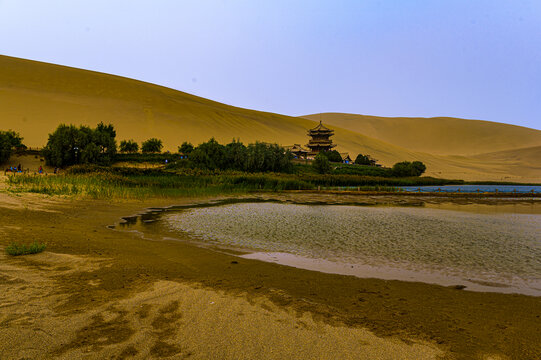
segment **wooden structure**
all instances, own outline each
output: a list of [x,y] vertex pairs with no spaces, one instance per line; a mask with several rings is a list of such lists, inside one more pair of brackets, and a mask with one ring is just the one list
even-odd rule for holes
[[288,149],[294,157],[294,159],[307,159],[307,154],[308,156],[309,151],[305,149],[299,144],[295,144],[293,145],[284,147],[287,151]]
[[320,121],[319,125],[312,129],[308,130],[308,134],[311,138],[306,146],[310,149],[308,156],[314,156],[323,151],[329,151],[333,149],[336,145],[332,143],[330,137],[334,135],[334,131],[322,125],[322,122]]

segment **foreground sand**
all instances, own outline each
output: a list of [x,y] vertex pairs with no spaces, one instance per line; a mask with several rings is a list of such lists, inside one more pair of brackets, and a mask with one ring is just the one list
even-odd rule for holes
[[526,296],[466,292],[433,285],[356,278],[313,272],[238,258],[182,243],[141,239],[137,234],[113,231],[106,228],[120,217],[136,213],[145,207],[172,204],[171,199],[148,202],[107,203],[102,201],[77,201],[33,195],[18,196],[0,193],[0,246],[4,247],[11,241],[45,241],[49,249],[42,254],[13,258],[0,254],[0,359],[36,358],[95,359],[109,358],[284,359],[378,359],[467,358],[537,358],[541,357],[540,299]]

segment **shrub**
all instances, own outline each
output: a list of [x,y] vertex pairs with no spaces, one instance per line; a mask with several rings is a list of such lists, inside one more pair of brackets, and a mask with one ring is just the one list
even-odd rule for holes
[[358,154],[355,160],[355,164],[360,165],[367,165],[372,166],[376,165],[376,161],[378,161],[374,159],[369,155]]
[[178,152],[182,154],[188,155],[189,154],[194,150],[194,146],[192,144],[187,142],[183,142],[178,148]]
[[28,245],[23,244],[13,243],[7,246],[5,250],[8,255],[15,256],[40,253],[45,250],[46,246],[45,244],[36,242],[34,242]]
[[417,177],[424,173],[426,169],[426,166],[422,162],[418,161],[411,162],[405,161],[404,162],[400,162],[393,165],[392,171],[394,176],[399,177]]
[[139,149],[139,145],[133,140],[122,140],[120,143],[119,151],[123,153],[137,153]]
[[161,140],[156,138],[151,138],[143,142],[141,147],[143,153],[160,153],[163,147],[163,144]]
[[320,153],[315,157],[315,159],[312,165],[318,174],[328,174],[331,170],[331,166],[328,158],[324,155]]
[[342,157],[338,151],[336,150],[330,150],[332,151],[327,151],[319,153],[327,157],[330,162],[334,162],[341,163],[342,161]]

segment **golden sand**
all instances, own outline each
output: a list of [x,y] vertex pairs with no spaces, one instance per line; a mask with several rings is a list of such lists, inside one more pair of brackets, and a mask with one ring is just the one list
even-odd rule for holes
[[[61,198],[36,195],[0,193],[0,358],[195,358],[313,358],[324,359],[347,358],[433,358],[440,354],[449,359],[491,358],[496,359],[539,357],[539,298],[517,295],[472,292],[428,284],[368,279],[320,273],[241,258],[176,241],[152,241],[132,232],[119,232],[106,228],[124,216],[140,213],[144,208],[176,204],[193,203],[194,199],[156,199],[143,202],[134,201],[116,202]],[[30,242],[34,240],[47,243],[47,251],[40,254],[13,258],[5,256],[2,249],[12,241]],[[359,196],[358,201],[391,201],[387,200]]]
[[[28,146],[39,147],[46,143],[48,135],[61,123],[84,124],[94,126],[101,121],[115,125],[118,140],[133,139],[140,142],[153,136],[162,139],[166,150],[175,151],[184,140],[197,144],[213,136],[222,143],[238,138],[243,142],[266,141],[288,145],[307,142],[306,130],[314,126],[320,117],[316,115],[307,118],[295,117],[238,108],[152,84],[106,74],[4,56],[0,56],[0,129],[11,129],[20,132]],[[340,152],[349,152],[353,158],[359,153],[370,154],[386,167],[403,160],[419,160],[428,165],[427,175],[470,180],[490,180],[526,182],[541,182],[541,163],[537,160],[541,155],[541,131],[492,122],[445,118],[426,119],[420,118],[383,118],[338,114],[325,114],[321,117],[335,132],[334,140]],[[507,153],[491,154],[500,150]]]

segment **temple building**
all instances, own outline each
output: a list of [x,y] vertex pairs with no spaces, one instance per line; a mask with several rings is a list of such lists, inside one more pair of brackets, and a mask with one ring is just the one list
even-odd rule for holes
[[302,159],[306,160],[308,155],[309,151],[303,148],[302,148],[300,144],[295,144],[291,146],[286,146],[285,149],[290,151],[294,158],[295,159]]
[[330,138],[334,134],[334,130],[332,130],[322,125],[320,120],[320,124],[314,128],[309,130],[308,134],[311,138],[306,146],[310,149],[308,156],[313,156],[317,155],[320,151],[330,151],[335,146]]

